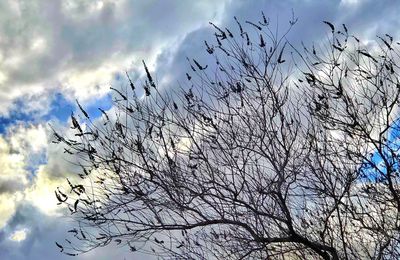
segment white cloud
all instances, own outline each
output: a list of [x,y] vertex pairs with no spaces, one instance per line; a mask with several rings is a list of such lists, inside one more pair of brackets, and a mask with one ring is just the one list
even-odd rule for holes
[[[10,128],[5,136],[0,135],[0,228],[4,227],[8,220],[14,213],[19,204],[24,201],[28,201],[35,205],[48,214],[54,214],[56,210],[56,204],[54,192],[57,186],[62,186],[64,179],[59,179],[52,177],[52,175],[43,171],[47,169],[43,164],[43,157],[46,157],[49,140],[48,138],[49,130],[44,126],[40,124],[35,126],[31,125],[20,125]],[[69,169],[66,166],[64,170]]]
[[18,191],[11,194],[0,194],[0,229],[4,227],[9,219],[13,216],[17,207],[17,205],[21,202],[23,197],[22,193]]
[[25,195],[26,201],[33,205],[39,209],[47,215],[59,215],[60,208],[57,204],[58,202],[55,195],[54,196],[54,191],[59,187],[65,186],[66,182],[64,178],[55,179],[50,177],[48,173],[44,172],[46,168],[44,166],[40,166],[35,179],[34,183],[30,187],[25,190]]
[[18,230],[11,234],[10,238],[11,240],[16,242],[20,242],[26,239],[28,232],[28,230],[26,229],[21,229],[19,230]]
[[22,153],[28,155],[32,153],[38,153],[47,147],[47,143],[48,143],[46,130],[43,125],[39,124],[40,125],[27,127],[21,126],[13,127],[9,129],[10,137],[10,143],[14,150],[17,150]]
[[165,46],[172,43],[178,38],[221,14],[225,1],[178,2],[172,1],[155,2],[151,1],[99,0],[93,1],[71,0],[65,1],[43,0],[30,0],[18,1],[8,0],[0,3],[0,71],[0,91],[8,94],[0,96],[0,115],[7,115],[14,101],[19,98],[23,98],[27,101],[23,109],[29,110],[30,105],[46,111],[49,103],[39,107],[30,99],[24,98],[33,94],[38,96],[55,91],[60,92],[72,100],[77,97],[82,100],[100,96],[109,90],[109,85],[115,72],[120,72],[131,66],[140,66],[141,59],[152,59]]
[[340,5],[343,6],[350,7],[354,7],[363,3],[364,2],[366,1],[364,0],[341,0]]
[[[7,140],[4,136],[0,136],[0,213],[0,229],[4,226],[9,218],[13,215],[18,203],[23,200],[23,191],[29,184],[29,179],[28,177],[29,173],[26,169],[27,165],[28,151],[23,143],[18,137],[21,132],[17,131],[16,135],[11,137],[7,136]],[[33,147],[29,150],[33,151],[39,149],[40,145],[37,143],[37,139],[32,139]],[[32,137],[31,132],[27,136]]]
[[[322,20],[328,20],[340,24],[344,21],[352,32],[364,32],[366,37],[374,37],[378,28],[383,28],[389,32],[395,32],[398,7],[376,3],[381,12],[370,12],[376,9],[371,2],[350,0],[340,1],[267,1],[255,3],[227,1],[188,1],[184,2],[162,1],[158,2],[117,0],[113,1],[55,0],[26,0],[22,1],[7,0],[0,2],[0,104],[0,115],[6,114],[13,107],[11,103],[20,97],[25,101],[24,110],[38,113],[47,109],[50,103],[47,93],[59,91],[72,101],[77,97],[80,101],[103,95],[107,92],[115,74],[141,67],[141,60],[145,59],[150,67],[154,65],[157,78],[166,88],[175,85],[176,81],[184,81],[184,74],[188,68],[185,57],[193,55],[202,59],[207,59],[202,40],[211,36],[208,24],[210,20],[235,27],[233,15],[243,19],[255,19],[263,9],[273,20],[277,13],[284,20],[293,8],[300,20],[298,26],[289,37],[309,41],[318,41],[325,29]],[[0,229],[11,218],[21,203],[33,205],[45,215],[55,217],[58,209],[53,189],[65,184],[64,177],[79,171],[70,162],[61,145],[49,145],[50,139],[47,127],[41,124],[35,126],[12,126],[6,135],[0,137]],[[18,227],[13,234],[16,240],[24,234]],[[60,125],[56,128],[68,135],[68,127]],[[33,176],[26,168],[33,165],[37,168]],[[184,139],[179,145],[184,149],[191,144]],[[39,157],[44,154],[47,158],[46,164],[42,164]],[[383,18],[379,18],[385,11],[391,11]],[[98,253],[94,252],[89,256],[95,258]],[[42,243],[47,245],[50,241],[43,239]],[[354,6],[352,13],[345,11]]]
[[30,49],[31,51],[36,53],[39,54],[45,51],[46,47],[46,39],[43,38],[43,37],[37,36],[39,37],[34,38],[31,43]]

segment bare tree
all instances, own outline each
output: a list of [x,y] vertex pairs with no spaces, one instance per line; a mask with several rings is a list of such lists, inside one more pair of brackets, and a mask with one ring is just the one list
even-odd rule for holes
[[71,116],[75,137],[70,139],[55,132],[55,141],[63,143],[67,152],[80,159],[81,180],[68,180],[71,190],[57,189],[56,195],[60,203],[68,206],[78,226],[70,231],[75,238],[56,245],[64,252],[74,255],[113,243],[128,246],[133,251],[142,251],[162,257],[181,257],[185,259],[257,258],[262,259],[396,259],[400,257],[399,236],[399,212],[400,206],[397,132],[397,114],[400,85],[398,81],[398,52],[390,35],[385,36],[370,52],[343,25],[339,33],[330,22],[325,22],[333,32],[326,42],[317,47],[298,49],[285,38],[297,20],[291,20],[288,31],[278,34],[269,28],[269,21],[263,14],[260,21],[236,21],[237,29],[223,29],[211,23],[215,30],[215,43],[204,42],[207,52],[214,58],[215,64],[202,64],[194,59],[189,60],[190,71],[186,74],[189,86],[167,93],[160,90],[145,64],[146,80],[142,83],[143,95],[137,95],[135,86],[127,74],[129,88],[115,89],[114,109],[103,112],[102,119],[93,121],[81,106],[82,117]]
[[315,141],[313,147],[314,159],[310,159],[310,166],[319,178],[325,179],[311,188],[312,191],[324,194],[331,201],[325,221],[334,217],[334,226],[330,228],[336,233],[331,239],[337,243],[336,247],[341,256],[346,259],[396,259],[400,258],[399,237],[399,167],[398,141],[399,131],[398,111],[400,88],[398,69],[399,51],[393,42],[393,37],[387,34],[383,37],[378,37],[378,42],[368,50],[357,37],[350,35],[344,24],[337,33],[332,24],[325,22],[331,27],[332,33],[327,50],[305,49],[305,54],[300,55],[308,66],[303,72],[306,77],[306,86],[308,90],[309,109],[313,123],[313,129],[310,134]]

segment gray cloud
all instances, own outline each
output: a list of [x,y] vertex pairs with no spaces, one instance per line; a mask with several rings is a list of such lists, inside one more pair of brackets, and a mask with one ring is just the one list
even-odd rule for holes
[[[215,21],[223,27],[236,28],[233,15],[243,20],[258,20],[262,9],[271,19],[271,23],[283,28],[287,26],[293,9],[295,16],[299,17],[298,23],[288,37],[295,43],[303,41],[308,45],[326,38],[328,30],[321,20],[327,20],[339,24],[346,23],[350,31],[367,39],[373,39],[376,34],[391,33],[397,36],[399,4],[389,1],[322,1],[318,0],[298,1],[231,1],[226,4],[217,4],[218,1],[198,2],[188,1],[183,2],[171,1],[152,2],[142,1],[105,1],[102,7],[89,4],[97,1],[70,1],[71,5],[66,5],[67,1],[23,1],[13,6],[10,1],[0,2],[0,71],[10,77],[1,83],[0,73],[0,102],[6,104],[19,97],[46,96],[42,94],[56,89],[74,98],[98,92],[90,83],[101,83],[101,80],[113,78],[115,73],[130,68],[135,79],[144,73],[136,67],[144,57],[165,90],[176,88],[178,83],[187,83],[185,73],[190,70],[185,56],[193,57],[205,64],[211,61],[204,48],[204,40],[213,38],[208,21]],[[68,228],[65,224],[65,218],[47,215],[26,202],[20,206],[5,228],[0,231],[0,259],[69,259],[60,254],[53,241],[63,239]],[[47,148],[48,160],[44,170],[50,178],[58,179],[75,170],[64,156],[61,146],[51,146]],[[111,250],[107,248],[94,251],[74,259],[124,259],[143,259],[142,256],[129,254],[125,249]],[[19,228],[28,228],[27,240],[16,242],[9,239],[10,235]],[[12,181],[0,182],[0,189],[9,192],[20,189],[19,183]],[[82,80],[82,84],[74,86],[68,85],[78,81],[69,80],[72,76]],[[89,80],[81,75],[87,71]],[[15,16],[20,19],[13,23]],[[48,196],[54,196],[52,190]],[[37,37],[44,37],[42,42]],[[20,55],[23,62],[18,62]],[[105,68],[97,73],[98,68]],[[7,110],[2,108],[0,114]],[[102,77],[108,73],[110,77]]]
[[[389,1],[351,0],[322,1],[318,0],[298,1],[294,0],[286,1],[270,1],[266,0],[251,4],[245,1],[234,1],[224,7],[224,15],[216,23],[222,28],[228,27],[233,31],[239,31],[233,17],[235,16],[243,22],[247,20],[254,21],[261,19],[261,10],[270,18],[270,27],[281,33],[289,27],[289,21],[293,16],[299,20],[287,36],[288,40],[295,46],[301,47],[302,42],[309,46],[314,44],[318,45],[328,38],[329,30],[323,21],[330,21],[337,25],[337,28],[341,28],[342,24],[346,24],[352,34],[366,40],[375,40],[376,35],[388,33],[396,37],[400,36],[398,29],[400,21],[396,16],[400,10],[400,6]],[[212,57],[206,53],[204,41],[215,42],[213,35],[214,31],[209,24],[206,24],[187,34],[177,47],[173,49],[166,49],[158,55],[154,72],[159,82],[163,83],[163,89],[171,89],[180,84],[188,86],[185,74],[187,72],[192,73],[186,57],[195,58],[203,63],[209,65],[209,72],[213,71],[214,62]]]
[[[64,254],[60,253],[59,248],[55,245],[55,241],[61,243],[65,243],[65,238],[72,238],[67,236],[67,231],[72,228],[71,219],[49,216],[42,213],[36,208],[28,204],[22,204],[17,208],[16,212],[8,224],[0,233],[0,259],[7,260],[45,259],[72,259],[71,257]],[[73,258],[78,260],[89,259],[105,260],[112,259],[135,259],[152,260],[156,258],[137,254],[132,254],[128,249],[119,247],[112,245],[106,248],[100,248],[95,251],[80,255]],[[26,230],[27,236],[25,240],[19,242],[11,240],[10,237],[14,230],[19,230],[22,229]]]
[[0,178],[0,194],[7,193],[14,193],[14,192],[22,190],[26,187],[26,183],[20,179],[8,178]]
[[[0,95],[0,100],[4,106],[0,110],[0,114],[6,114],[11,104],[15,99],[24,95],[42,94],[55,89],[68,95],[80,95],[84,98],[89,98],[88,94],[105,93],[97,88],[110,83],[110,79],[115,71],[120,71],[135,63],[135,59],[150,57],[159,51],[160,47],[169,44],[189,31],[210,19],[215,19],[223,5],[222,1],[181,2],[171,1],[156,2],[152,1],[125,1],[121,0],[85,1],[76,0],[68,1],[37,1],[10,1],[2,2],[0,14],[0,88],[1,92],[7,92],[7,95]],[[81,72],[87,72],[86,77],[82,77]],[[100,67],[104,69],[99,72]]]

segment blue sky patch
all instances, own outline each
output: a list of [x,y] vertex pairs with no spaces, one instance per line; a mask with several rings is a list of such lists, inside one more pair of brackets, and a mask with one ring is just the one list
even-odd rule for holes
[[[53,102],[51,104],[51,108],[50,112],[43,118],[48,120],[52,118],[56,118],[62,122],[66,122],[70,117],[72,112],[76,112],[78,109],[76,102],[72,102],[68,100],[61,94],[57,93],[54,98]],[[98,109],[98,107],[103,108],[101,109],[107,110],[112,107],[112,100],[111,95],[108,94],[100,98],[92,100],[87,104],[81,104],[84,110],[88,113],[91,118],[96,118],[102,115]]]
[[25,113],[20,111],[23,111],[24,103],[23,99],[19,99],[14,102],[13,107],[13,108],[15,108],[10,111],[8,116],[0,116],[0,134],[4,134],[7,130],[8,127],[22,123],[24,124],[29,123],[34,123],[37,119],[37,117],[33,114],[35,113]]

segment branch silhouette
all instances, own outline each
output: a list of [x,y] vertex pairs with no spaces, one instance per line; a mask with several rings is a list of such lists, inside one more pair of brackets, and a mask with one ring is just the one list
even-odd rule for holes
[[223,29],[212,23],[215,33],[215,43],[205,42],[207,54],[214,58],[215,64],[204,64],[188,58],[191,74],[184,72],[190,86],[166,93],[160,89],[143,60],[146,77],[141,88],[128,77],[130,87],[124,90],[112,89],[118,95],[114,102],[115,112],[101,110],[101,120],[92,121],[86,111],[77,103],[84,116],[82,120],[71,114],[75,140],[67,139],[55,131],[55,141],[66,147],[69,154],[78,157],[82,173],[79,180],[69,181],[70,190],[55,190],[59,203],[69,207],[78,226],[70,232],[75,240],[56,244],[63,253],[78,254],[113,243],[130,248],[132,252],[142,251],[164,257],[191,259],[285,259],[383,259],[400,257],[399,236],[400,213],[399,176],[398,111],[400,87],[397,61],[400,56],[391,36],[379,37],[378,48],[369,51],[343,26],[343,32],[337,31],[332,23],[323,21],[332,31],[323,46],[297,48],[287,41],[287,35],[298,19],[291,20],[288,30],[279,35],[269,28],[269,21],[263,14],[260,21],[243,23],[235,17],[238,28]]

